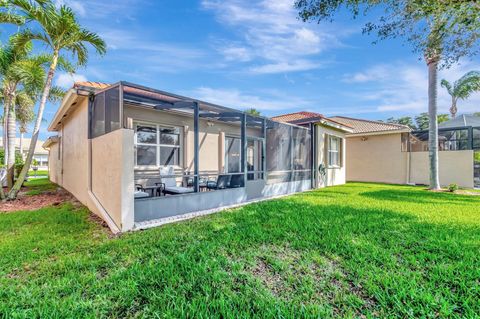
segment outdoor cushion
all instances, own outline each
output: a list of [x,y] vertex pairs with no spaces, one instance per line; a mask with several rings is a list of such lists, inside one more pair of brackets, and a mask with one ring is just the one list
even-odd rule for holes
[[149,197],[149,194],[145,192],[141,191],[135,191],[134,194],[134,198],[144,198]]
[[181,194],[186,193],[190,193],[194,191],[193,188],[180,187],[176,186],[171,186],[173,187],[165,187],[165,191],[168,192]]

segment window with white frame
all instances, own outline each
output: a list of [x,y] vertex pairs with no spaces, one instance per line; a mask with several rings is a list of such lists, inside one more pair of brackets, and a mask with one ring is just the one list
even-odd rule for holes
[[181,166],[181,139],[180,128],[163,126],[155,124],[137,123],[135,125],[135,144],[136,148],[135,163],[136,166]]
[[340,137],[332,136],[328,136],[328,166],[331,167],[340,167],[341,165],[341,156],[342,140]]

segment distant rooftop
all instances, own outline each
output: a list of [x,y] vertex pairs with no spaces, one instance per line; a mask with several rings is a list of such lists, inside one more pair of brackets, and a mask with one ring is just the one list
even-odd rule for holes
[[439,128],[448,128],[465,127],[472,126],[474,127],[479,126],[480,128],[480,116],[468,115],[463,114],[458,116],[454,119],[449,120],[445,122],[439,124]]
[[320,113],[312,112],[301,111],[301,112],[290,113],[282,115],[272,117],[272,120],[282,122],[290,123],[299,125],[318,122],[322,120],[332,122],[341,125],[345,127],[351,128],[350,124],[343,123],[331,118],[328,118],[321,114]]
[[368,133],[385,132],[390,132],[410,130],[411,129],[407,126],[399,124],[387,123],[378,121],[359,119],[341,116],[330,117],[329,119],[342,123],[349,126],[353,128],[352,134]]
[[273,120],[281,122],[289,122],[307,119],[310,118],[315,118],[317,117],[324,118],[323,114],[313,112],[309,112],[301,111],[303,112],[298,112],[285,114],[277,116],[272,117]]

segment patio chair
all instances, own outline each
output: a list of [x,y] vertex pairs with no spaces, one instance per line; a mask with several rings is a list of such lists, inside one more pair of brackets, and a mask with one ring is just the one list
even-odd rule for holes
[[143,186],[140,184],[135,184],[134,197],[135,199],[140,198],[146,198],[151,196],[146,192],[143,191]]
[[244,178],[243,174],[239,174],[235,175],[232,175],[230,180],[229,187],[230,188],[236,188],[243,187],[244,185]]
[[215,190],[228,188],[230,183],[231,175],[222,175],[218,175],[218,176],[216,181],[207,181],[207,189],[211,190]]
[[174,195],[190,193],[194,192],[194,188],[178,186],[177,185],[174,169],[171,165],[166,167],[160,167],[160,183],[156,183],[154,184],[162,185],[163,189],[162,190],[164,194]]

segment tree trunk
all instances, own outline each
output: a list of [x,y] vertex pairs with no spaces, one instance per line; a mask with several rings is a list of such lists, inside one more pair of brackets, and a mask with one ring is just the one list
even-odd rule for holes
[[[19,147],[19,151],[21,155],[22,159],[23,160],[24,160],[23,151],[23,146],[24,134],[22,131],[20,132]],[[21,130],[21,128],[19,129]]]
[[[9,100],[9,109],[7,121],[7,142],[8,148],[7,146],[8,151],[7,170],[7,184],[8,188],[12,188],[14,182],[15,162],[15,153],[16,125],[15,102],[15,94],[11,92]],[[12,90],[16,90],[13,87]]]
[[29,170],[33,157],[35,149],[36,144],[38,139],[39,132],[43,117],[43,113],[46,105],[47,100],[49,96],[53,78],[55,73],[58,61],[58,51],[54,51],[53,55],[52,60],[42,95],[32,135],[28,152],[23,168],[18,177],[14,185],[11,189],[8,195],[8,199],[15,199],[22,185]]
[[438,151],[438,136],[437,107],[437,84],[438,62],[438,58],[434,58],[427,60],[429,80],[428,89],[429,121],[429,151],[430,173],[430,190],[440,190],[438,159],[439,154]]
[[7,123],[9,110],[9,96],[7,88],[5,88],[4,95],[4,102],[3,131],[3,141],[4,157],[3,164],[6,168],[7,167],[8,159],[8,145],[7,138],[8,134],[7,133],[8,127]]
[[455,119],[458,109],[457,108],[457,101],[455,97],[452,97],[452,104],[450,110],[452,120],[453,119]]

